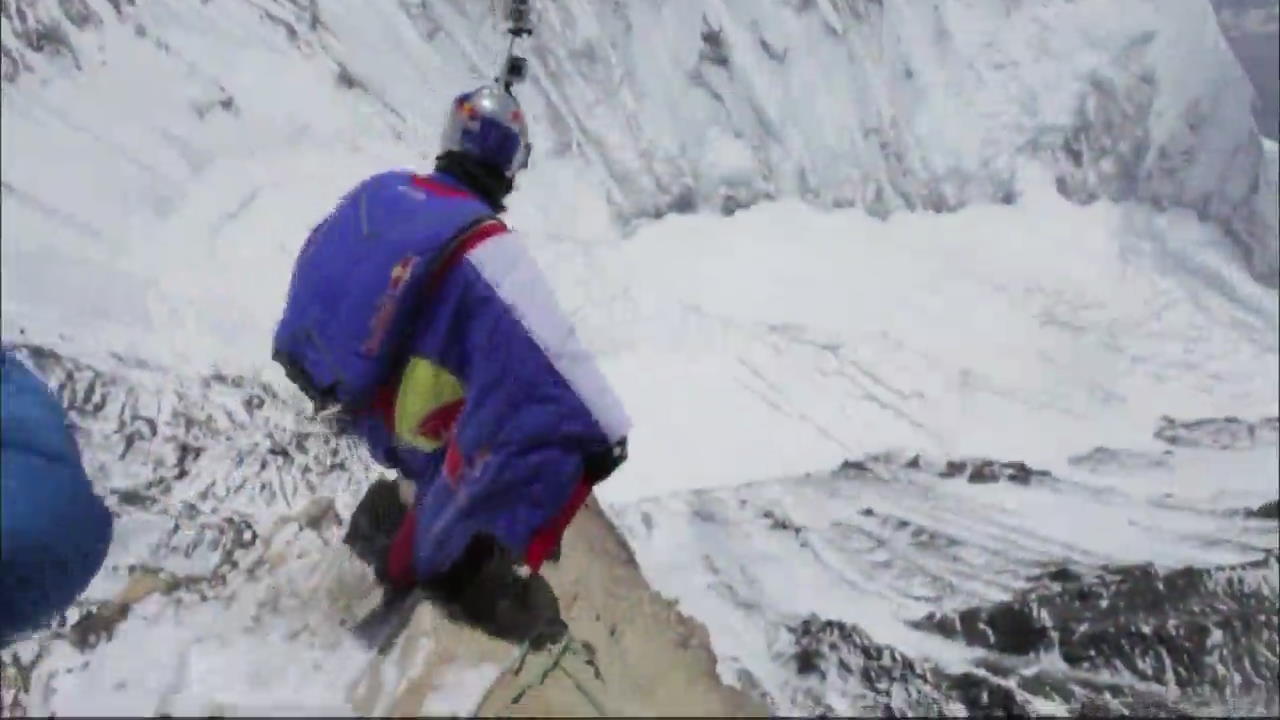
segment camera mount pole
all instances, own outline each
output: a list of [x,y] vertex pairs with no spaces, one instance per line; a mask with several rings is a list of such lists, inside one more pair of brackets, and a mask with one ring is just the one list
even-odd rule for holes
[[512,87],[526,79],[528,63],[525,57],[515,54],[515,43],[519,38],[533,36],[531,0],[508,0],[506,16],[509,24],[507,32],[510,36],[506,55],[499,75],[494,81],[500,83],[507,92],[511,93]]

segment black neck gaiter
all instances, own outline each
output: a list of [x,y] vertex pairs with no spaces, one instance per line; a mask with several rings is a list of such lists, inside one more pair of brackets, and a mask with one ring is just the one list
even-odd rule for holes
[[435,170],[455,179],[488,204],[496,214],[505,211],[504,199],[513,190],[513,181],[500,170],[491,165],[483,163],[464,153],[450,150],[437,156]]

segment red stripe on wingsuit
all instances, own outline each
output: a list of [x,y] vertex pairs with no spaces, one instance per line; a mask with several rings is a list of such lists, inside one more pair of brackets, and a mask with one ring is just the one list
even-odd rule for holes
[[447,444],[443,466],[443,470],[446,479],[455,490],[459,487],[464,466],[464,458],[454,435]]
[[504,223],[496,219],[491,219],[483,222],[470,230],[454,244],[452,250],[444,259],[437,274],[438,279],[459,263],[463,256],[485,241],[497,235],[507,232],[508,228]]
[[[499,219],[491,218],[471,229],[453,245],[452,250],[439,267],[431,285],[436,285],[443,276],[468,252],[489,238],[508,231],[508,227]],[[446,184],[428,176],[414,175],[410,183],[421,190],[447,197],[473,197],[468,191]]]
[[449,436],[461,413],[465,404],[465,399],[460,399],[441,405],[427,414],[419,424],[418,431],[421,436],[436,443],[444,443]]
[[469,197],[470,195],[467,191],[446,184],[429,177],[416,175],[411,179],[411,184],[420,189],[439,195],[450,197]]
[[558,514],[534,535],[526,549],[525,560],[531,571],[538,572],[546,558],[560,541],[567,527],[591,494],[592,485],[582,478],[568,501]]
[[410,507],[406,513],[401,525],[394,537],[388,552],[387,561],[387,574],[389,583],[395,588],[407,588],[413,586],[416,580],[413,564],[413,556],[414,538],[416,523],[416,508]]

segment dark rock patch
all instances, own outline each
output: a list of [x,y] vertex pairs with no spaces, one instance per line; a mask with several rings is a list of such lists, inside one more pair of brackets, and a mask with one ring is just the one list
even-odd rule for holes
[[[1148,565],[1107,567],[1087,578],[1075,569],[1058,568],[1042,574],[1040,585],[1010,600],[951,613],[932,613],[912,625],[992,652],[967,671],[949,672],[878,641],[855,623],[810,616],[786,627],[773,646],[779,660],[796,672],[797,684],[788,701],[812,715],[854,714],[887,717],[966,714],[987,717],[1033,717],[1043,715],[1047,706],[1065,708],[1076,717],[1192,717],[1221,713],[1223,708],[1243,708],[1274,716],[1278,706],[1276,589],[1280,557],[1274,554],[1254,562],[1231,566],[1160,571]],[[1026,660],[1054,654],[1078,673],[1063,673],[1051,662],[1028,665]],[[1176,687],[1177,700],[1147,688]]]
[[1107,567],[1093,578],[1083,579],[1074,571],[1063,569],[1044,576],[1057,584],[1037,587],[1011,600],[988,607],[967,608],[955,613],[931,613],[912,625],[971,645],[1013,655],[1055,653],[1072,668],[1086,671],[1123,674],[1161,686],[1172,686],[1188,693],[1202,693],[1224,702],[1238,695],[1258,697],[1270,708],[1280,703],[1277,681],[1280,666],[1273,648],[1277,647],[1277,577],[1280,573],[1280,557],[1273,553],[1253,563],[1211,568],[1186,567],[1164,572],[1149,565]]
[[1280,519],[1280,500],[1272,500],[1262,504],[1256,508],[1246,511],[1245,515],[1252,518],[1276,520]]
[[1125,472],[1159,470],[1166,470],[1170,468],[1174,450],[1166,450],[1161,453],[1153,453],[1131,450],[1097,447],[1088,452],[1068,458],[1068,464],[1074,467],[1094,471],[1118,471]]
[[1179,420],[1166,416],[1161,419],[1153,437],[1174,447],[1201,448],[1224,450],[1237,450],[1276,445],[1280,440],[1280,417],[1268,417],[1251,422],[1234,417],[1188,420]]

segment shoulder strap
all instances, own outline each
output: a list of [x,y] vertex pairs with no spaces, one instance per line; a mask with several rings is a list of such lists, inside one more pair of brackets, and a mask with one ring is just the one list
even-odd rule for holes
[[448,241],[433,263],[427,283],[426,294],[433,294],[451,269],[456,266],[467,253],[488,239],[510,230],[502,221],[495,217],[490,216],[481,218],[470,224]]

